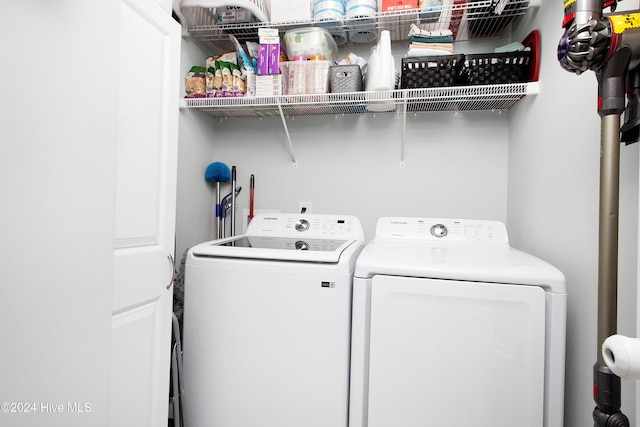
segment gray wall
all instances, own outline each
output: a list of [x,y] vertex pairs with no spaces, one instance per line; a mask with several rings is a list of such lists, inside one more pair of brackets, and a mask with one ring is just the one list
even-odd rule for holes
[[[511,109],[508,191],[508,222],[512,244],[547,260],[564,272],[567,278],[568,304],[566,383],[566,427],[592,425],[591,414],[593,407],[591,369],[597,358],[596,328],[597,320],[597,265],[600,119],[597,113],[597,85],[595,74],[590,72],[577,76],[562,70],[555,57],[557,42],[562,34],[561,21],[563,15],[562,2],[546,2],[536,14],[531,14],[522,23],[522,28],[540,28],[542,37],[541,92],[535,97],[528,97]],[[621,149],[620,253],[619,292],[619,332],[636,337],[636,279],[638,199],[638,148],[636,144]],[[623,411],[636,425],[635,396],[635,382],[623,381]]]
[[[362,222],[367,240],[373,238],[377,217],[403,215],[495,219],[506,221],[506,206],[509,112],[447,112],[407,115],[404,154],[405,166],[401,167],[402,114],[392,114],[328,116],[302,116],[286,119],[297,163],[293,162],[280,118],[246,118],[216,119],[196,111],[181,110],[178,222],[177,227],[178,253],[199,242],[211,238],[211,207],[214,203],[214,187],[204,182],[204,171],[210,162],[219,161],[236,166],[238,183],[243,189],[239,197],[239,212],[249,207],[249,176],[256,176],[256,209],[274,209],[286,212],[297,212],[299,201],[310,201],[314,213],[340,213],[356,215]],[[202,55],[191,42],[187,42],[189,49],[183,49],[183,70],[200,60]],[[229,183],[222,185],[222,193],[227,194],[231,188]]]
[[[407,215],[506,219],[506,194],[508,117],[494,113],[437,113],[408,117],[404,167],[400,166],[401,152],[402,118],[398,115],[320,117],[301,117],[287,121],[298,165],[293,167],[292,160],[283,146],[285,136],[279,119],[249,123],[241,119],[222,121],[216,129],[216,139],[226,142],[214,145],[214,158],[237,165],[239,183],[247,188],[251,172],[256,176],[256,208],[278,208],[287,212],[296,212],[299,201],[311,201],[314,213],[350,213],[361,218],[367,239],[373,238],[377,217]],[[247,207],[248,193],[244,193],[241,206]]]

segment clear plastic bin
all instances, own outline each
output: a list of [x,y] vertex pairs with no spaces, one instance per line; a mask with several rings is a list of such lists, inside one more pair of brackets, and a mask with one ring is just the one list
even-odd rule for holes
[[327,93],[329,88],[329,69],[332,61],[322,60],[311,60],[309,61],[292,61],[280,62],[279,66],[283,77],[283,94],[289,95],[318,94]]
[[327,29],[318,27],[310,27],[306,28],[297,28],[286,32],[283,38],[288,59],[292,60],[296,57],[301,56],[308,58],[315,56],[320,56],[324,60],[335,61],[338,56],[338,48],[335,40]]
[[[249,12],[258,22],[269,22],[269,17],[268,8],[264,0],[180,0],[180,10],[189,24],[193,26],[202,25],[214,25],[226,22],[218,22],[218,16],[221,10],[228,10],[227,8],[232,7],[241,12]],[[247,22],[251,22],[254,20],[250,17]]]

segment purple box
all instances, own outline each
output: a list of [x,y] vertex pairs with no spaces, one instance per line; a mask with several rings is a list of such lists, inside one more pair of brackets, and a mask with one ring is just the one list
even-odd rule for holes
[[264,75],[269,74],[269,45],[265,44],[260,44],[259,46],[257,62],[257,66],[256,75]]
[[269,44],[268,47],[269,54],[268,57],[268,74],[280,74],[279,62],[280,56],[280,43],[276,44]]

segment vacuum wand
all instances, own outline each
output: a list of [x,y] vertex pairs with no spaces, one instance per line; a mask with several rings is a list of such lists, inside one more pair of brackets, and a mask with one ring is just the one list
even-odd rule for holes
[[593,411],[594,426],[599,427],[629,427],[629,420],[621,411],[621,380],[605,364],[601,349],[603,343],[608,337],[617,333],[618,241],[619,215],[620,128],[620,119],[625,106],[625,84],[630,55],[629,49],[623,48],[616,52],[597,74],[599,86],[599,114],[601,118],[600,198],[599,203],[598,296],[597,362],[593,366],[593,392],[596,405]]
[[618,233],[619,217],[619,180],[620,158],[620,118],[625,109],[626,83],[627,70],[631,56],[630,49],[623,47],[615,52],[612,56],[597,73],[598,82],[599,108],[598,112],[601,117],[601,137],[599,223],[598,286],[598,337],[597,360],[600,365],[605,365],[600,349],[605,339],[617,332]]
[[605,339],[617,333],[617,291],[618,273],[617,269],[618,257],[619,196],[619,166],[620,160],[619,123],[620,115],[609,115],[602,118],[602,133],[600,167],[599,235],[598,268],[598,321],[597,360],[600,365],[605,365],[600,348]]

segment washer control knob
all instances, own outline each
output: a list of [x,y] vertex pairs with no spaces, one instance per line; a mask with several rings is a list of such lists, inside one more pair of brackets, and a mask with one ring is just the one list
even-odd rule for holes
[[431,231],[432,236],[439,238],[445,237],[448,233],[448,231],[445,225],[441,224],[437,224],[432,226],[430,231]]
[[297,241],[295,244],[296,251],[297,250],[309,250],[309,244],[303,241]]
[[301,219],[297,221],[295,225],[295,229],[300,232],[303,232],[309,229],[310,225],[309,221],[308,221],[304,219]]

